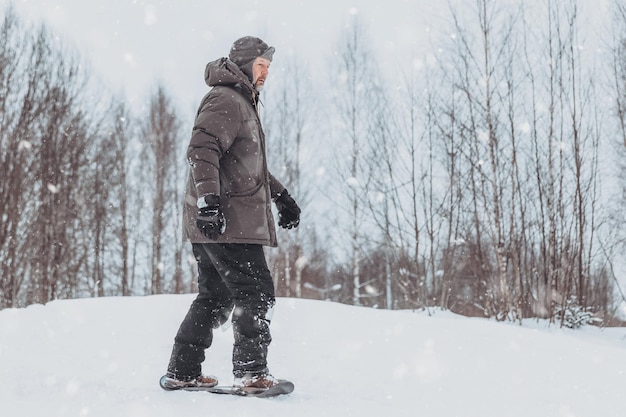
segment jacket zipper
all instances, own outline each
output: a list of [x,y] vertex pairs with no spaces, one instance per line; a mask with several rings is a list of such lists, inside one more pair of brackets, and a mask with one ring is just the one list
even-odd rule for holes
[[257,119],[257,124],[259,129],[261,142],[260,146],[263,153],[263,165],[265,177],[264,179],[267,204],[266,209],[266,215],[268,223],[268,232],[271,245],[276,245],[276,238],[272,235],[271,230],[277,227],[271,227],[273,224],[273,220],[271,208],[272,201],[271,196],[271,192],[269,182],[269,169],[267,165],[267,159],[265,137],[264,131],[261,124],[258,103],[253,92],[253,107],[254,107]]

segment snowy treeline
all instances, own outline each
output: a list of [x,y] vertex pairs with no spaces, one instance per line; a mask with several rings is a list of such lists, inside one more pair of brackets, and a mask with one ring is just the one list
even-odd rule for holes
[[[479,0],[463,10],[450,9],[449,25],[433,36],[438,48],[426,57],[403,57],[396,73],[383,75],[368,38],[367,25],[356,16],[339,40],[322,82],[295,58],[275,74],[264,96],[263,116],[272,168],[304,210],[300,229],[280,233],[281,247],[268,251],[280,295],[320,298],[383,308],[417,308],[436,305],[466,314],[513,318],[536,316],[564,318],[569,308],[610,318],[622,296],[614,263],[624,247],[624,190],[626,171],[618,165],[626,150],[626,43],[626,13],[616,4],[614,27],[594,28],[614,44],[602,54],[584,49],[579,3],[544,2],[503,9],[493,0]],[[189,130],[164,85],[156,87],[144,112],[134,114],[121,97],[110,97],[89,78],[91,70],[50,33],[21,26],[19,17],[9,11],[3,19],[0,51],[0,144],[2,160],[0,190],[0,308],[69,297],[192,291],[194,267],[180,237],[180,210],[186,170],[184,155]]]
[[[330,273],[315,279],[307,294],[358,304],[397,308],[416,308],[435,304],[468,314],[515,318],[533,316],[564,318],[573,308],[610,317],[623,297],[614,265],[624,244],[623,203],[624,171],[619,165],[625,150],[622,104],[625,83],[624,8],[616,4],[614,28],[583,27],[578,3],[543,2],[531,6],[520,1],[517,8],[505,9],[494,1],[477,1],[465,10],[451,10],[450,27],[442,28],[434,54],[399,67],[390,79],[381,75],[365,26],[357,17],[347,29],[328,70],[331,78],[330,93],[316,100],[318,115],[307,122],[308,98],[319,86],[287,84],[272,102],[288,116],[272,121],[279,130],[298,121],[289,136],[273,131],[273,139],[293,146],[286,154],[310,157],[313,169],[328,155],[322,187],[307,195],[312,201],[327,198],[328,212],[311,212],[308,223],[320,224],[324,218],[337,218],[336,230],[318,229],[317,251],[332,247],[328,256],[315,255],[317,262],[342,252],[342,263],[329,265]],[[284,276],[294,275],[293,260],[300,258],[300,245],[282,245]],[[296,157],[286,166],[300,189],[310,180]],[[297,152],[297,145],[313,142],[319,145],[313,152]],[[331,152],[322,151],[324,133],[331,137]],[[602,33],[606,38],[596,39],[596,50],[585,36]],[[292,68],[285,73],[307,79]],[[612,39],[613,49],[607,48],[607,39]]]
[[118,294],[123,295],[190,290],[190,272],[185,278],[178,212],[185,164],[181,146],[181,128],[171,100],[162,87],[157,87],[143,113],[135,116],[120,97],[111,97],[104,86],[97,83],[86,63],[44,27],[37,29],[25,26],[19,17],[9,8],[3,17],[0,44],[0,142],[2,162],[0,176],[1,214],[0,237],[0,307],[17,306],[55,299]]

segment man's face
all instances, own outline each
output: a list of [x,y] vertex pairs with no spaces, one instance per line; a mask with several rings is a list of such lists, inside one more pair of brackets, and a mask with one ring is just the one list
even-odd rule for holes
[[268,59],[261,57],[257,57],[253,63],[252,68],[253,80],[253,84],[257,91],[261,91],[263,87],[269,71],[270,63]]

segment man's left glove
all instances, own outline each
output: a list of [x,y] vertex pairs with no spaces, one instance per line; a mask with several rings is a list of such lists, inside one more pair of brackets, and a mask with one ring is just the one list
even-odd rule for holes
[[300,219],[301,210],[293,198],[289,195],[287,190],[285,189],[277,195],[275,202],[278,212],[279,220],[278,225],[286,229],[298,227]]
[[202,197],[198,200],[198,212],[196,220],[196,224],[198,228],[205,237],[211,240],[217,240],[218,236],[225,232],[226,222],[223,214],[220,208],[220,197],[214,194],[210,194]]

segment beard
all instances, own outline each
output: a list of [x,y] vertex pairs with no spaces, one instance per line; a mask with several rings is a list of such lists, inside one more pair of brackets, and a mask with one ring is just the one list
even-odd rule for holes
[[254,84],[254,89],[255,87],[256,91],[261,92],[263,89],[265,82],[265,80],[257,80]]

